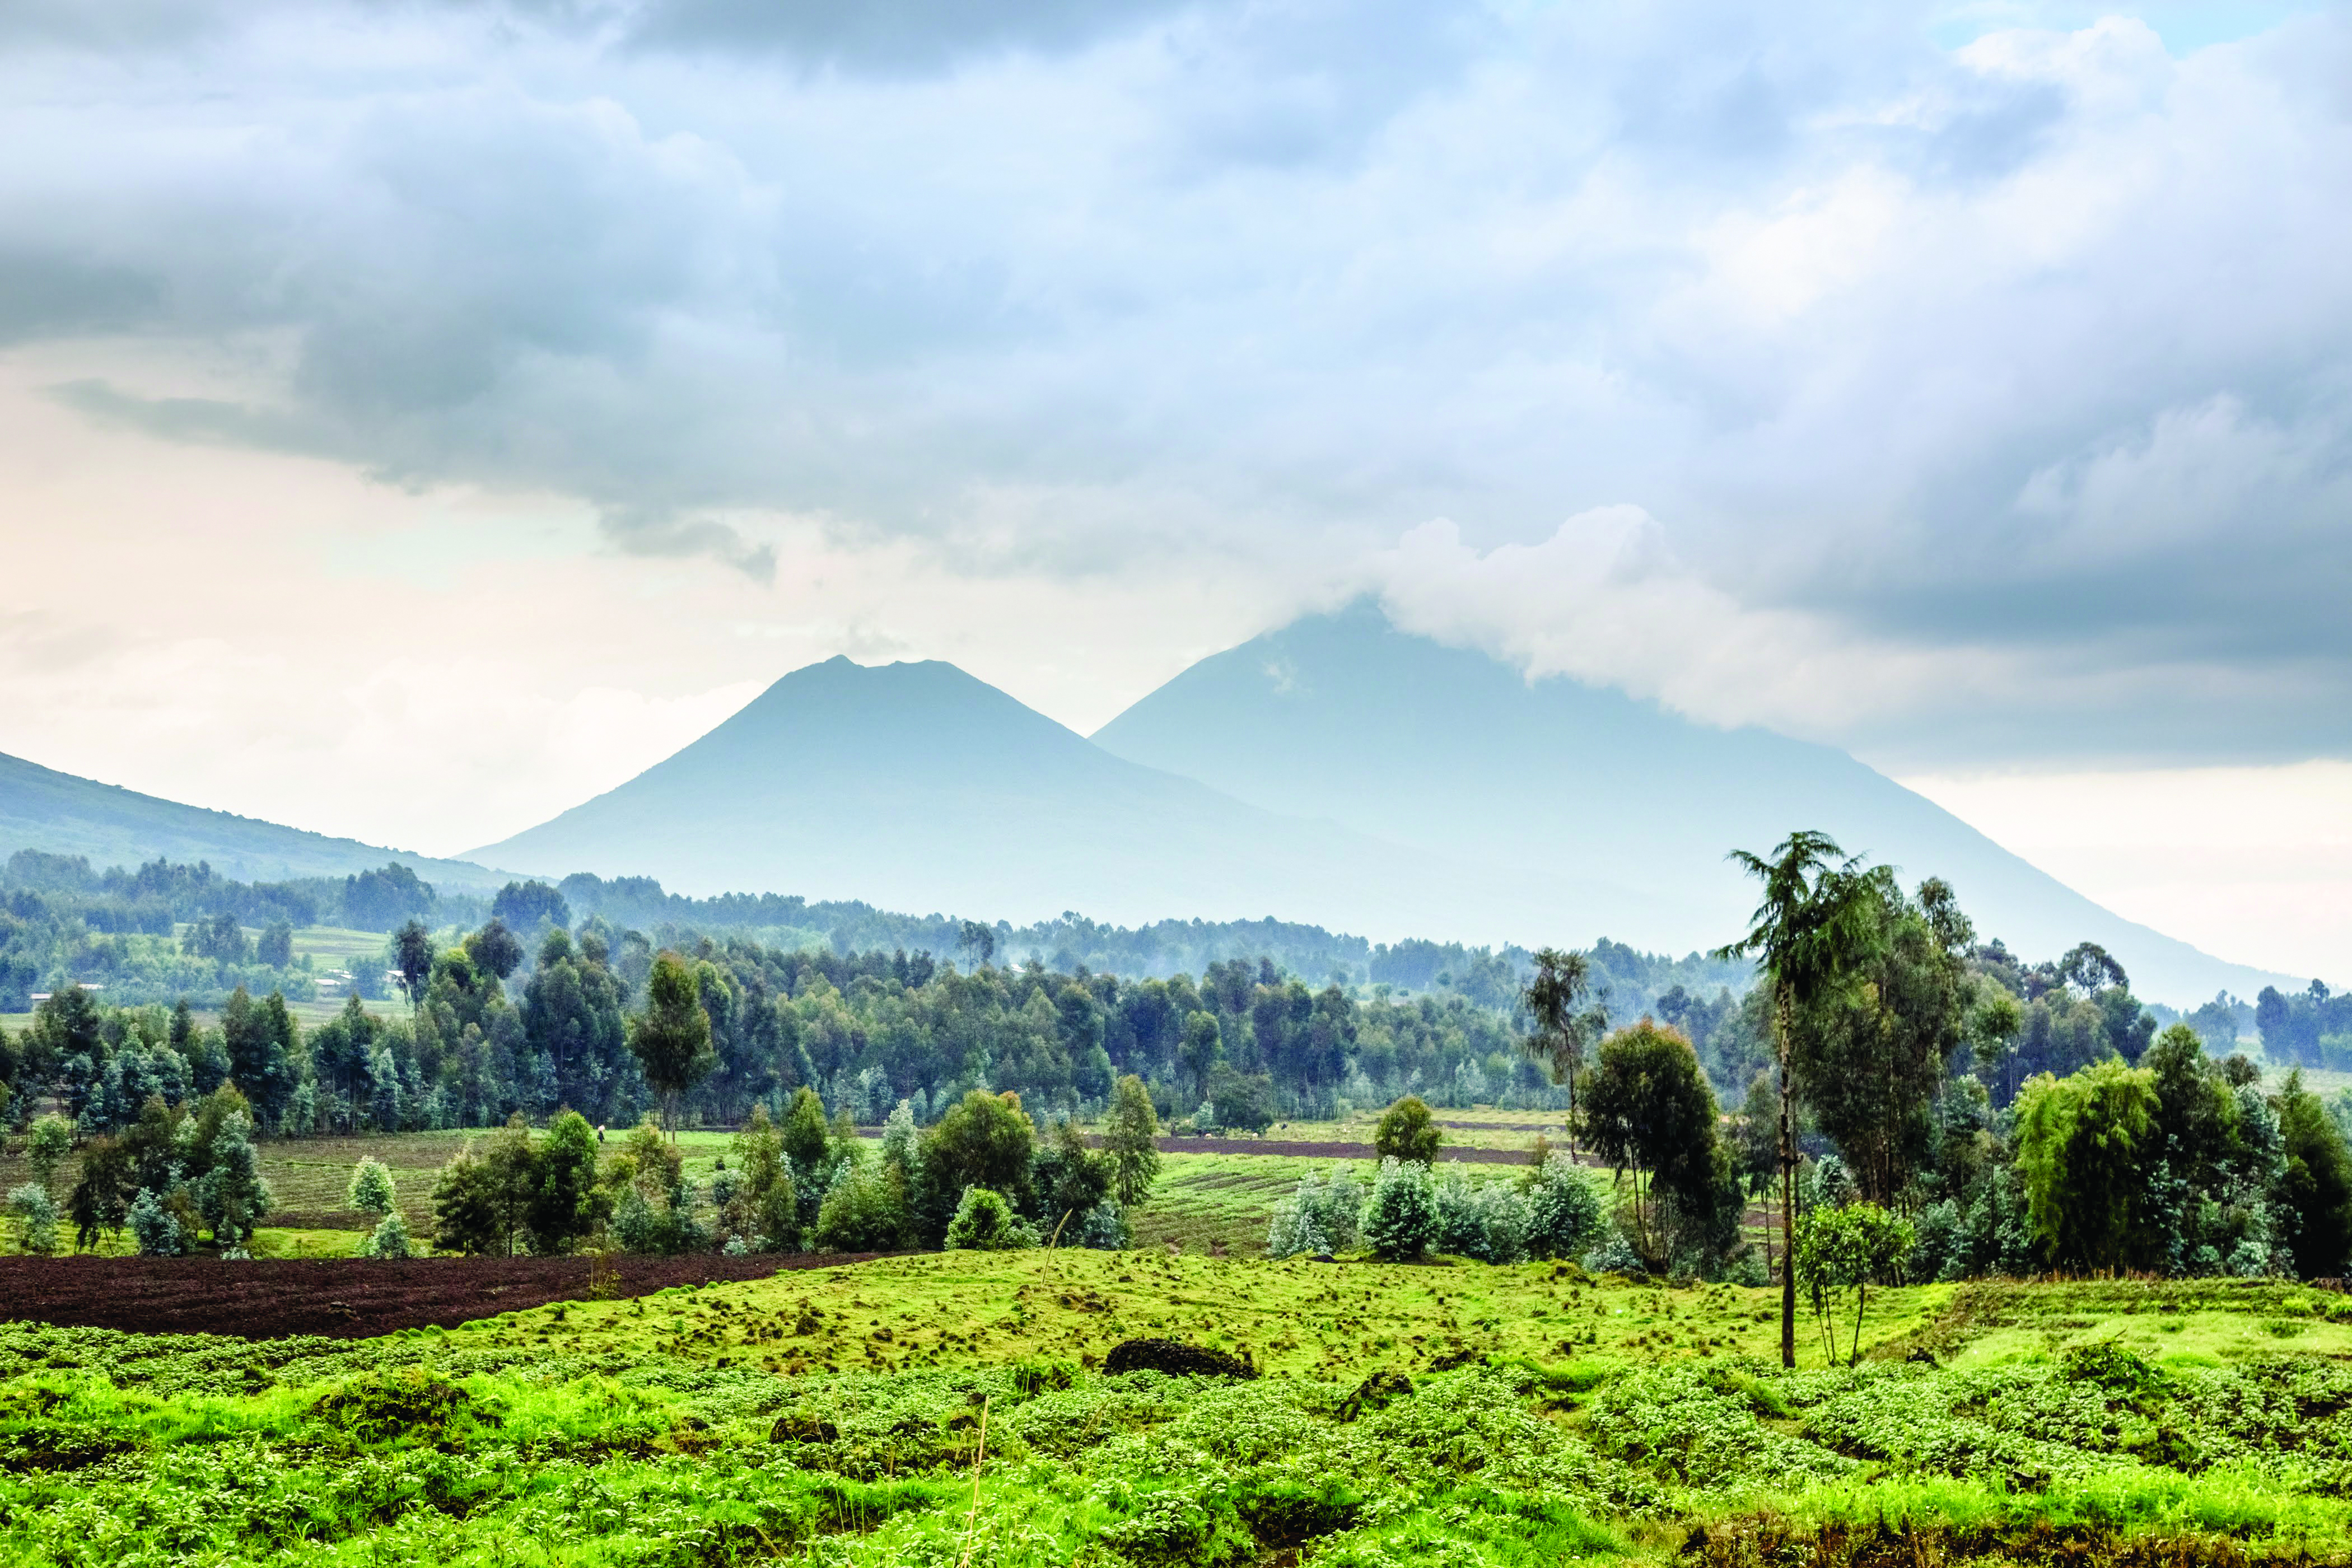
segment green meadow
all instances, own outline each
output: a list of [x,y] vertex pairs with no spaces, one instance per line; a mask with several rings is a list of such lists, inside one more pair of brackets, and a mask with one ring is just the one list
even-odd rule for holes
[[[1568,1562],[1930,1564],[1957,1561],[2179,1564],[2346,1561],[2352,1536],[2352,1298],[2278,1281],[1978,1282],[1884,1290],[1868,1300],[1858,1365],[1831,1359],[1808,1321],[1796,1372],[1779,1369],[1773,1291],[1591,1279],[1571,1266],[1270,1261],[1140,1250],[926,1254],[623,1300],[583,1300],[379,1340],[248,1342],[14,1325],[0,1331],[0,1557],[12,1563],[858,1564],[1528,1564]],[[1111,1348],[1131,1338],[1172,1338],[1246,1359],[1255,1377],[1108,1371]]]

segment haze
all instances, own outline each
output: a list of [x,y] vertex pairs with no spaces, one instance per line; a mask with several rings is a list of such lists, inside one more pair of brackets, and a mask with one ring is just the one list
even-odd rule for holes
[[2242,962],[2338,977],[2352,933],[2352,19],[2342,7],[1811,6],[1125,4],[673,4],[12,6],[1,15],[0,492],[0,751],[162,795],[436,854],[500,839],[613,786],[717,724],[784,671],[827,658],[949,659],[1085,733],[1202,656],[1369,591],[1402,626],[1650,699],[1711,724],[1753,723],[1851,749],[2121,913]]

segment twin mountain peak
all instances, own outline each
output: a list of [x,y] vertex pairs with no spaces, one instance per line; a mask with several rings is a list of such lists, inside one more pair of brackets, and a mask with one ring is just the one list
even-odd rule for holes
[[1559,678],[1529,681],[1500,660],[1397,630],[1375,606],[1364,605],[1297,622],[1195,664],[1087,739],[948,663],[861,667],[841,657],[790,673],[705,737],[618,787],[467,858],[541,874],[652,875],[677,892],[776,891],[1023,921],[1074,910],[1122,925],[1190,915],[1220,920],[1277,916],[1369,935],[1582,945],[1603,932],[1638,946],[1677,952],[1721,943],[1743,930],[1755,889],[1725,858],[1734,847],[1766,851],[1794,826],[1822,827],[1854,852],[1952,882],[1982,933],[2035,957],[2095,940],[2126,962],[2142,994],[2191,1003],[2225,987],[2250,994],[2271,977],[2217,959],[2103,909],[1843,752],[1754,729],[1716,730],[1623,694]]

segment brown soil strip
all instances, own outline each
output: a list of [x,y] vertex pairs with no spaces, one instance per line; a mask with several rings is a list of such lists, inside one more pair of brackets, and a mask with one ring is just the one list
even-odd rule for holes
[[[393,1263],[355,1258],[223,1260],[208,1258],[0,1258],[0,1319],[158,1333],[215,1333],[258,1340],[302,1334],[357,1339],[435,1324],[447,1329],[468,1321],[589,1296],[591,1259],[577,1256],[543,1258],[446,1258]],[[767,1278],[785,1270],[832,1267],[883,1255],[617,1256],[612,1294],[634,1298],[673,1286]]]

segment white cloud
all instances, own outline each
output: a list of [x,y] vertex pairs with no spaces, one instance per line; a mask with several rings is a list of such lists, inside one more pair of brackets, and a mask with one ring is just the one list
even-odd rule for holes
[[[453,847],[615,776],[741,689],[839,648],[950,656],[1085,729],[1190,659],[1370,581],[1414,624],[1727,722],[1770,722],[1910,770],[2352,756],[2352,21],[2335,9],[2190,49],[2177,8],[2050,23],[2054,7],[1599,5],[1040,5],[952,17],[911,0],[831,26],[723,5],[580,6],[270,5],[127,10],[103,26],[46,5],[1,24],[0,272],[0,518],[23,578],[0,591],[9,735],[44,761],[425,847]],[[315,716],[350,711],[400,741],[380,754]],[[44,570],[121,590],[62,596]],[[405,778],[397,755],[452,754]]]
[[1689,568],[1672,550],[1662,524],[1639,507],[1621,504],[1579,513],[1540,543],[1475,550],[1444,519],[1416,528],[1372,563],[1371,580],[1397,625],[1453,644],[1482,647],[1537,676],[1564,675],[1655,700],[1688,716],[1725,727],[1754,722],[1801,735],[1827,735],[1865,721],[1952,701],[1955,679],[1988,685],[1996,673],[2013,681],[2026,674],[1983,649],[1960,657],[1856,637],[1822,616],[1797,610],[1748,606]]

